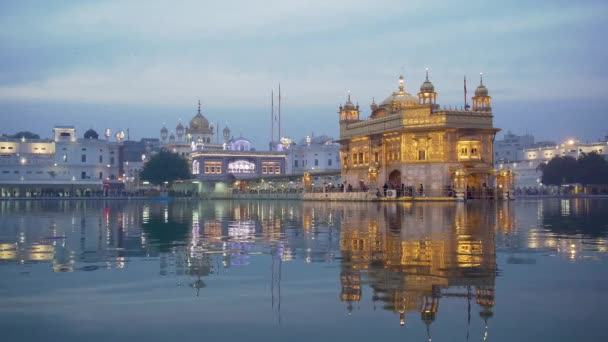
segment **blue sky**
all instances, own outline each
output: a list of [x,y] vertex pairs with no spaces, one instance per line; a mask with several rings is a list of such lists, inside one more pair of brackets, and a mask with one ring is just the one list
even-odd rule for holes
[[230,126],[234,134],[249,137],[260,150],[270,138],[270,91],[281,83],[283,99],[283,132],[298,139],[310,133],[338,136],[337,109],[350,89],[353,99],[359,102],[367,117],[372,96],[381,101],[397,88],[397,76],[404,70],[407,91],[417,93],[428,66],[441,105],[462,106],[463,99],[462,75],[467,75],[471,94],[481,72],[494,100],[495,126],[518,133],[529,132],[546,141],[576,137],[593,141],[608,134],[607,98],[605,94],[608,84],[608,50],[602,33],[608,30],[606,1],[397,1],[390,0],[274,1],[150,1],[1,1],[0,7],[0,134],[28,129],[48,137],[54,124],[74,124],[82,134],[88,128],[130,129],[131,138],[156,137],[164,121],[172,129],[180,118],[187,122],[196,112],[197,101],[201,99],[205,116],[211,121]]

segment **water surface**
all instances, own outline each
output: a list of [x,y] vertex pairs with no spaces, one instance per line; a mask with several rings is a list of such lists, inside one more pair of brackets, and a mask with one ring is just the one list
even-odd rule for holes
[[136,201],[62,201],[0,202],[0,329],[4,340],[98,341],[144,339],[148,341],[181,340],[234,341],[359,341],[382,340],[451,341],[603,341],[608,340],[604,310],[608,305],[608,201],[584,199],[551,199],[502,203],[346,203],[250,201]]

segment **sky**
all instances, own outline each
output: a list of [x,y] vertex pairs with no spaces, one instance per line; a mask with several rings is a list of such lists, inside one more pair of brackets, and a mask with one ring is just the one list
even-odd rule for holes
[[504,131],[534,134],[538,140],[562,140],[572,138],[593,142],[608,135],[608,66],[608,49],[603,32],[608,31],[608,2],[603,0],[561,1],[523,1],[349,0],[314,1],[310,0],[152,1],[35,1],[0,1],[0,133],[10,134],[27,129],[48,138],[54,125],[75,125],[80,135],[90,127],[100,132],[105,129],[130,131],[130,138],[157,137],[164,122],[171,131],[180,119],[186,124],[195,114],[200,99],[205,117],[220,127],[229,126],[234,136],[244,135],[262,150],[270,139],[271,91],[277,93],[280,82],[282,97],[282,134],[298,140],[310,134],[338,137],[338,106],[345,101],[348,92],[362,106],[362,117],[368,117],[371,100],[381,101],[397,89],[399,74],[404,73],[407,92],[417,93],[428,69],[441,106],[463,106],[463,76],[467,75],[470,98],[482,72],[493,101],[494,125]]

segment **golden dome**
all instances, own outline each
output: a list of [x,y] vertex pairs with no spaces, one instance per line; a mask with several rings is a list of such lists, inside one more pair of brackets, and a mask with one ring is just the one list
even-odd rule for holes
[[381,103],[381,106],[392,108],[395,104],[398,109],[405,107],[416,106],[419,104],[418,99],[405,91],[404,80],[403,76],[400,76],[399,81],[399,92],[394,92]]
[[191,119],[189,126],[189,130],[188,130],[190,134],[211,134],[213,133],[208,120],[201,114],[200,100],[197,114]]

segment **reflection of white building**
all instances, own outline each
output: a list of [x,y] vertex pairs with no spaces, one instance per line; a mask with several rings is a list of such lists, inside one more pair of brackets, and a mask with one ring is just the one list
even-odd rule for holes
[[300,174],[306,172],[340,171],[339,144],[334,143],[332,138],[325,136],[319,136],[315,137],[307,137],[298,144],[292,145],[288,151],[288,174]]
[[121,155],[120,142],[111,142],[107,140],[96,138],[97,133],[91,130],[84,134],[90,138],[77,139],[76,130],[73,126],[58,126],[53,129],[55,139],[21,139],[3,138],[0,142],[0,196],[8,196],[55,195],[59,193],[72,193],[76,190],[80,192],[87,191],[93,192],[102,190],[104,182],[121,179]]
[[544,144],[538,147],[528,148],[522,151],[523,157],[520,161],[497,163],[497,168],[502,169],[512,169],[515,173],[515,186],[520,188],[527,187],[537,187],[541,185],[541,181],[542,173],[539,168],[539,165],[548,162],[553,158],[557,156],[563,157],[567,156],[577,158],[583,154],[594,152],[599,154],[608,159],[608,138],[603,141],[599,141],[594,143],[582,143],[578,140],[570,139],[559,145],[551,144]]

